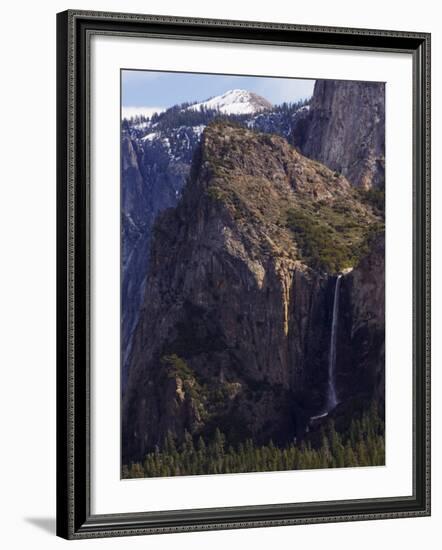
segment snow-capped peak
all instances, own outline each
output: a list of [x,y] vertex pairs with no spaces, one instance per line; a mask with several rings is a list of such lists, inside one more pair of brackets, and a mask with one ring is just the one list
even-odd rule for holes
[[191,105],[188,109],[193,110],[199,110],[202,108],[219,110],[222,114],[231,114],[235,115],[248,114],[272,108],[272,104],[264,98],[255,93],[239,89],[233,89],[235,90],[230,90],[219,96],[213,97],[205,101]]

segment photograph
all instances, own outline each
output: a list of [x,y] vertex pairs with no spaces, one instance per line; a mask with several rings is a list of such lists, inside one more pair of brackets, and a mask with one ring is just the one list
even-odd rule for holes
[[120,171],[120,251],[121,479],[384,466],[389,433],[385,426],[385,213],[385,108],[385,82],[282,77],[278,76],[161,71],[120,69],[121,100]]

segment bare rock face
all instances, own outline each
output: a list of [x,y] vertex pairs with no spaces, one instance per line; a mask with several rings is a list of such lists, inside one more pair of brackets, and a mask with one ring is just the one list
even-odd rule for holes
[[[168,431],[181,441],[185,430],[194,435],[210,436],[217,426],[226,436],[229,443],[235,444],[251,436],[256,443],[285,442],[294,437],[309,416],[320,411],[324,403],[327,384],[327,363],[334,278],[341,266],[330,262],[327,246],[331,235],[339,236],[343,263],[355,260],[351,252],[359,248],[365,229],[379,222],[370,207],[362,203],[348,181],[317,162],[304,157],[281,137],[257,133],[225,122],[209,124],[204,133],[201,145],[194,156],[190,177],[177,206],[162,213],[155,224],[143,308],[134,337],[127,388],[124,396],[122,426],[124,463],[142,458],[146,452],[162,444]],[[354,326],[354,334],[360,334],[370,313],[364,310],[365,271],[355,271],[349,285],[347,305]],[[342,392],[352,393],[340,372]],[[339,229],[324,223],[330,217]]]
[[340,319],[340,332],[338,336],[338,358],[337,362],[339,366],[337,383],[340,394],[342,400],[358,395],[368,398],[374,397],[379,400],[383,401],[385,390],[385,244],[384,237],[380,236],[373,242],[370,253],[362,259],[359,265],[350,273],[344,276],[341,290],[342,312]]
[[380,188],[384,187],[385,149],[385,83],[326,80],[317,80],[309,110],[303,114],[293,135],[293,142],[306,156],[320,161],[330,168],[344,175],[353,185],[367,190],[373,187]]
[[122,165],[122,257],[123,282],[122,287],[122,301],[124,305],[121,325],[122,331],[122,390],[125,391],[127,381],[129,362],[129,354],[134,331],[138,321],[139,308],[143,298],[150,251],[150,232],[157,214],[167,208],[176,205],[180,191],[188,177],[191,152],[187,152],[187,162],[170,158],[167,145],[160,141],[142,147],[139,142],[124,134],[122,141],[121,153]]

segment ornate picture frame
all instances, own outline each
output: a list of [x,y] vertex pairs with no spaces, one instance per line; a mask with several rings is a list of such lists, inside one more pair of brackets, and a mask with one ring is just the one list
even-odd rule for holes
[[[57,15],[57,446],[57,536],[73,539],[224,529],[425,516],[430,514],[430,35],[426,33],[308,26],[290,24],[216,20],[69,10]],[[95,221],[92,197],[94,181],[91,172],[91,119],[93,108],[90,86],[94,60],[90,42],[94,36],[123,37],[139,40],[152,37],[168,41],[186,41],[294,48],[350,52],[372,52],[411,57],[412,61],[412,174],[413,212],[409,224],[412,229],[412,295],[409,299],[413,312],[412,343],[412,442],[412,494],[363,498],[188,508],[127,511],[131,507],[110,513],[95,513],[92,505],[93,469],[91,465],[93,450],[91,443],[94,399],[91,383],[94,368],[91,350],[94,344],[91,326],[93,290],[91,278],[94,250],[91,246],[91,228]],[[120,430],[118,425],[107,429]]]

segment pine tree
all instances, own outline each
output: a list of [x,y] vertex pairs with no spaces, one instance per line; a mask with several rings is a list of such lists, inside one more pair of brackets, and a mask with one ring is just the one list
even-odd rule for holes
[[131,479],[132,478],[143,478],[144,476],[144,471],[140,463],[132,463],[129,474]]
[[171,431],[169,430],[168,429],[165,439],[164,447],[164,451],[168,454],[173,455],[176,451],[176,446],[175,439]]
[[352,447],[350,441],[348,441],[344,449],[344,462],[346,467],[354,467],[358,466],[358,464],[356,456]]
[[367,449],[365,442],[361,439],[357,444],[357,456],[359,466],[367,466],[371,465],[369,463]]
[[333,459],[334,467],[343,467],[345,462],[344,451],[344,447],[342,443],[341,437],[335,428],[334,420],[331,420],[329,424],[329,435],[331,447],[331,452]]
[[214,442],[214,449],[215,457],[222,457],[224,453],[225,438],[224,434],[222,434],[218,427],[217,427],[215,431]]

